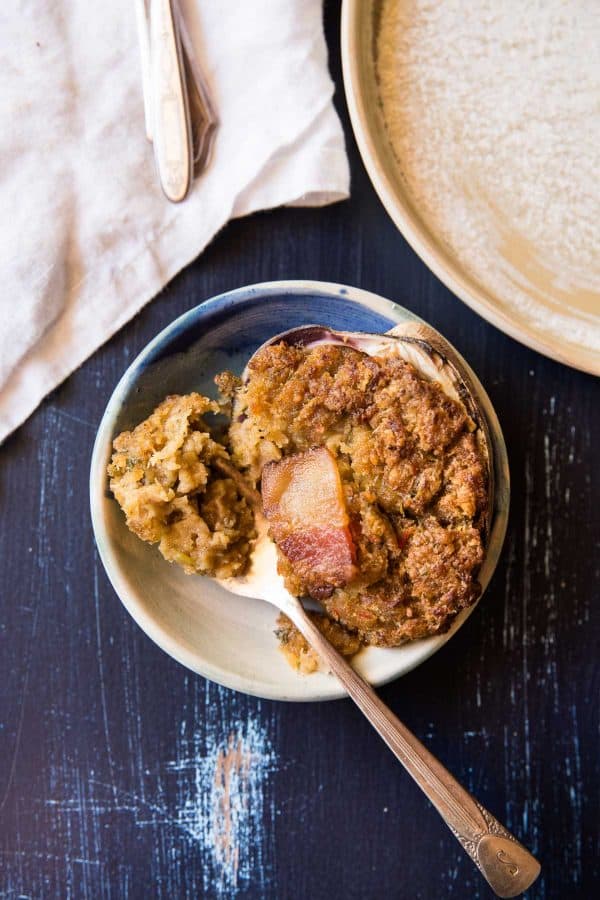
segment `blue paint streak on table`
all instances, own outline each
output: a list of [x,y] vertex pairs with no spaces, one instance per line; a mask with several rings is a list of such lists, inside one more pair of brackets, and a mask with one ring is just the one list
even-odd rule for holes
[[251,699],[205,682],[174,663],[147,639],[125,613],[101,569],[90,530],[86,479],[95,430],[111,390],[129,362],[172,318],[212,295],[246,283],[280,278],[312,278],[352,283],[397,300],[436,326],[465,354],[487,387],[505,430],[512,468],[513,500],[505,552],[486,598],[453,641],[423,667],[381,691],[387,702],[469,788],[542,859],[543,877],[528,894],[533,898],[590,897],[598,881],[598,583],[600,396],[598,381],[541,357],[493,329],[449,294],[398,235],[373,192],[357,155],[342,96],[338,39],[339,4],[328,3],[325,15],[338,104],[346,129],[353,174],[352,201],[322,210],[278,210],[231,223],[197,261],[47,400],[0,451],[0,897],[78,897],[417,898],[487,898],[491,892],[426,801],[348,701],[298,706]]

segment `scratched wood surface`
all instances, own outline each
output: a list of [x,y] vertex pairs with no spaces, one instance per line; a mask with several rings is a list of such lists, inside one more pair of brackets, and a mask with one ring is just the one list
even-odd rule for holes
[[95,428],[118,377],[147,341],[178,314],[216,293],[260,280],[307,277],[351,283],[396,299],[438,327],[467,357],[487,387],[505,430],[512,470],[513,498],[507,542],[497,573],[483,602],[457,636],[434,659],[381,692],[388,703],[470,789],[541,858],[544,876],[528,894],[533,898],[592,897],[600,877],[598,853],[598,587],[600,396],[598,381],[530,352],[482,321],[439,284],[396,232],[377,200],[357,156],[341,93],[337,3],[327,4],[326,23],[339,106],[347,132],[353,179],[352,201],[322,210],[278,210],[235,222],[138,317],[72,376],[0,450],[0,897],[147,898],[201,897],[214,898],[488,898],[490,891],[435,813],[348,700],[326,704],[288,705],[248,698],[206,682],[183,669],[155,647],[129,618],[108,583],[95,552],[88,510],[87,475]]

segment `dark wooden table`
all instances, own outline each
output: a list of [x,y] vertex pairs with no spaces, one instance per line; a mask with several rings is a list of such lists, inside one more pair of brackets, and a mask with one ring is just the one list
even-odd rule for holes
[[397,233],[368,182],[351,135],[341,87],[337,3],[327,4],[326,21],[339,108],[346,131],[353,175],[352,200],[327,209],[278,210],[231,223],[198,260],[50,397],[0,451],[0,897],[147,898],[201,897],[308,898],[486,898],[492,894],[437,815],[349,701],[295,706],[253,699],[206,682],[167,658],[132,622],[112,590],[95,553],[88,508],[87,478],[92,442],[106,402],[122,371],[149,340],[178,314],[215,294],[246,283],[283,278],[314,278],[358,285],[398,301],[434,324],[464,353],[486,385],[505,431],[514,483],[506,549],[485,600],[453,640],[421,668],[381,691],[386,701],[468,787],[540,857],[544,871],[530,898],[590,898],[600,879],[598,845],[598,585],[600,397],[597,380],[537,355],[486,324],[442,286]]

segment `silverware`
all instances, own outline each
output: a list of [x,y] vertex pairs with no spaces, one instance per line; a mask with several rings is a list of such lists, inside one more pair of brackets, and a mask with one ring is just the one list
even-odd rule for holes
[[[271,603],[287,615],[345,688],[349,695],[438,811],[447,825],[499,897],[507,898],[519,895],[533,883],[540,873],[540,864],[495,817],[467,792],[447,770],[388,708],[375,692],[331,645],[307,615],[301,602],[287,591],[277,569],[277,550],[269,536],[260,496],[229,462],[218,460],[219,467],[234,480],[255,509],[258,537],[253,548],[250,571],[243,577],[219,580],[221,584],[233,593],[248,597],[259,598]],[[401,354],[415,364],[419,353],[430,356],[424,363],[431,372],[431,364],[439,372],[447,368],[440,380],[452,384],[467,403],[472,394],[470,377],[451,347],[424,324],[407,323],[394,329],[391,335],[363,335],[335,332],[316,326],[307,326],[289,331],[277,337],[290,343],[304,345],[319,342],[342,343],[359,348],[362,339],[365,350],[396,341],[404,345]],[[485,417],[481,411],[480,427],[486,440]]]
[[177,1],[174,1],[174,12],[178,25],[181,42],[190,113],[191,133],[193,156],[194,176],[198,177],[204,170],[208,164],[218,124],[218,119],[210,95],[206,81],[195,56],[192,42],[185,19]]
[[167,198],[173,202],[180,202],[187,196],[193,177],[199,175],[208,163],[217,121],[204,78],[194,57],[193,48],[183,15],[176,0],[136,0],[136,17],[140,43],[146,136],[153,143],[157,170],[162,188]]
[[167,198],[173,202],[180,202],[187,196],[192,178],[191,127],[179,32],[173,12],[171,0],[151,0],[150,13],[150,68],[152,132],[156,164],[162,188]]

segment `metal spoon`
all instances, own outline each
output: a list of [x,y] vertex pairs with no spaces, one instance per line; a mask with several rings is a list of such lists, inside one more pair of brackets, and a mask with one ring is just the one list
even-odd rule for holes
[[[269,536],[260,496],[230,463],[219,461],[221,469],[234,478],[255,510],[258,536],[253,549],[250,568],[246,576],[220,580],[220,584],[235,594],[266,600],[287,615],[343,686],[349,695],[438,811],[450,829],[499,897],[515,897],[527,889],[540,874],[540,863],[485,808],[474,799],[391,711],[375,692],[331,645],[307,615],[301,602],[287,591],[277,569],[277,550]],[[445,390],[461,400],[475,419],[487,452],[492,493],[491,445],[484,413],[480,410],[469,374],[453,348],[431,329],[420,323],[405,323],[386,335],[334,332],[322,326],[307,326],[291,330],[270,340],[268,344],[283,340],[288,343],[311,346],[321,343],[343,344],[370,354],[397,353],[414,362],[420,370],[441,382]]]
[[198,177],[208,165],[218,122],[206,81],[195,57],[193,44],[183,15],[177,0],[135,0],[141,57],[146,136],[154,146],[157,169],[164,193],[171,202],[179,202],[187,196],[193,176]]

